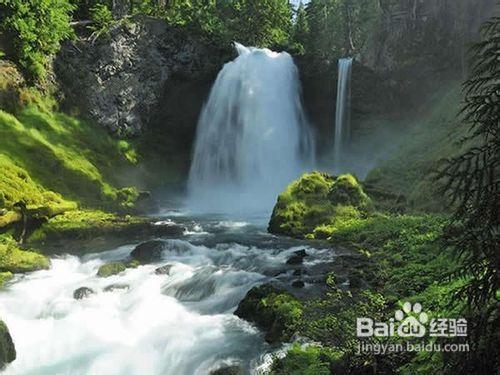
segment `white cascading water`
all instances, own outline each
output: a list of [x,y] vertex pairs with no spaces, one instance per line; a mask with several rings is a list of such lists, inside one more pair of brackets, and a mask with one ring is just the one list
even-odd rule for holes
[[314,154],[313,140],[302,108],[298,72],[291,56],[287,52],[277,53],[266,49],[250,48],[235,44],[239,55],[234,61],[226,64],[218,75],[199,120],[192,164],[188,183],[189,207],[196,211],[231,213],[268,212],[273,206],[277,196],[287,184],[312,165]]
[[337,169],[343,160],[346,143],[348,142],[350,133],[349,124],[350,126],[350,115],[351,75],[353,59],[351,58],[343,58],[338,60],[338,75],[337,96],[336,105],[334,141],[334,167]]

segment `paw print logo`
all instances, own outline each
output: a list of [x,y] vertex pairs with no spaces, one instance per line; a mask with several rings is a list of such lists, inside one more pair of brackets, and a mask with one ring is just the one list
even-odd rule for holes
[[[428,315],[424,312],[422,312],[422,307],[420,303],[416,303],[413,305],[409,302],[405,302],[402,309],[395,312],[395,319],[400,323],[398,327],[397,332],[400,337],[423,337],[426,332],[426,327],[423,325],[428,322]],[[410,315],[412,313],[415,315]],[[417,317],[413,316],[416,315]]]

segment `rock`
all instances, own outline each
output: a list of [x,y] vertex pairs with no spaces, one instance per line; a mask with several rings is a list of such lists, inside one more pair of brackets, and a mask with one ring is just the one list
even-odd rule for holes
[[276,343],[288,340],[292,337],[302,317],[302,304],[294,297],[282,289],[270,284],[264,284],[264,285],[252,288],[245,297],[239,304],[234,314],[239,317],[253,323],[265,332],[265,340],[270,343]]
[[106,292],[112,292],[116,290],[126,290],[130,289],[130,285],[126,284],[112,284],[108,286],[106,286],[103,290]]
[[134,250],[131,252],[131,256],[135,259],[143,263],[155,262],[161,260],[162,253],[166,246],[165,241],[157,240],[153,240],[144,242],[136,246]]
[[302,288],[306,285],[305,284],[302,280],[296,280],[292,282],[291,286],[295,288]]
[[86,298],[95,293],[91,288],[85,287],[80,287],[73,292],[73,298],[76,300],[80,300],[84,298]]
[[107,277],[111,276],[116,275],[126,270],[126,265],[121,262],[111,262],[113,263],[108,263],[103,265],[99,267],[97,274],[98,277]]
[[210,375],[242,375],[245,373],[242,367],[238,365],[228,365],[230,366],[225,366],[218,369],[210,372]]
[[172,222],[166,221],[159,221],[161,222],[156,222],[152,224],[153,226],[153,231],[155,235],[160,236],[179,236],[183,235],[186,230],[186,228],[182,226],[176,224]]
[[287,260],[286,264],[291,265],[295,265],[302,264],[304,259],[308,254],[307,253],[304,249],[296,251],[295,251],[293,255]]
[[173,265],[169,264],[166,264],[166,265],[159,267],[155,269],[155,274],[160,275],[170,275],[170,272]]
[[179,77],[191,82],[206,80],[210,82],[228,57],[228,52],[193,33],[171,26],[163,20],[144,16],[129,17],[126,22],[113,26],[106,35],[92,40],[82,38],[76,42],[64,42],[54,64],[57,78],[65,94],[67,105],[77,108],[113,133],[125,137],[138,135],[159,116],[165,107],[173,106],[173,110],[180,110],[176,106],[177,98],[165,98],[166,91],[172,86],[176,85]]
[[0,370],[3,369],[5,365],[15,360],[16,358],[16,352],[14,344],[12,338],[8,329],[4,322],[0,320]]

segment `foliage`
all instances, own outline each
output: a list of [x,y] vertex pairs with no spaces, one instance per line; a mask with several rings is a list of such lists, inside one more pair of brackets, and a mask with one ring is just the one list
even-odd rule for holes
[[90,17],[93,22],[93,24],[89,27],[93,30],[100,32],[107,30],[114,20],[113,15],[109,8],[106,4],[97,4],[90,8]]
[[0,0],[0,29],[12,42],[12,52],[7,55],[19,64],[28,75],[33,78],[39,78],[44,76],[49,56],[58,51],[61,40],[71,37],[73,32],[69,24],[73,7],[68,0]]
[[336,59],[342,56],[351,55],[362,50],[373,31],[380,11],[378,1],[374,0],[311,0],[307,5],[307,13],[310,30],[310,35],[305,47],[307,52],[319,59]]
[[329,375],[330,373],[329,365],[334,359],[336,353],[329,349],[311,345],[303,347],[295,343],[287,352],[287,354],[285,358],[275,361],[270,372],[271,375]]
[[464,83],[465,102],[462,112],[465,126],[469,127],[466,139],[473,144],[462,154],[449,160],[437,176],[445,180],[443,191],[450,195],[455,208],[453,217],[445,237],[448,245],[453,247],[461,263],[458,275],[469,281],[458,296],[467,298],[473,314],[477,314],[479,320],[474,333],[475,346],[461,369],[468,372],[472,368],[487,371],[495,360],[498,366],[498,349],[498,337],[492,333],[500,315],[497,298],[500,285],[499,270],[500,266],[499,239],[500,178],[499,174],[500,156],[500,134],[499,130],[500,106],[500,83],[498,79],[498,73],[500,69],[500,17],[495,17],[483,26],[482,32],[483,36],[482,41],[473,46],[474,62],[470,78]]

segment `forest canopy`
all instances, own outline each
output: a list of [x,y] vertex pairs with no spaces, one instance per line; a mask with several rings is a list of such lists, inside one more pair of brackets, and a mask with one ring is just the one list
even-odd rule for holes
[[39,78],[44,76],[50,56],[57,52],[62,40],[92,33],[102,36],[113,25],[139,14],[164,19],[169,25],[185,28],[204,35],[222,45],[228,45],[235,41],[248,45],[290,50],[295,53],[310,53],[322,58],[333,58],[359,51],[365,44],[373,28],[378,12],[382,11],[380,2],[376,0],[313,0],[295,7],[287,0],[262,0],[257,2],[249,0],[41,0],[0,0],[0,53],[18,64],[29,78]]

